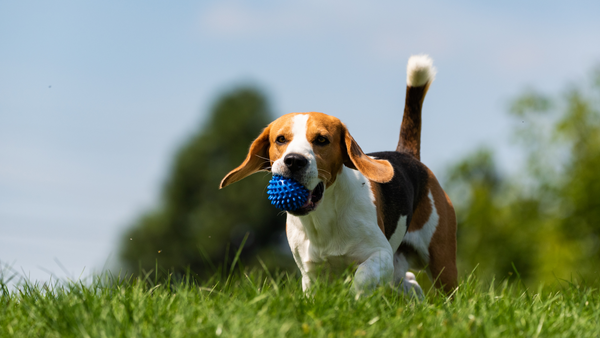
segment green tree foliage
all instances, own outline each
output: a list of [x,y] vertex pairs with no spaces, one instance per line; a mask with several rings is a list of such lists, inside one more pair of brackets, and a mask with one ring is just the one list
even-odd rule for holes
[[280,248],[285,248],[285,220],[269,203],[266,193],[269,175],[259,173],[219,191],[219,183],[224,176],[243,161],[252,142],[272,119],[266,100],[260,92],[251,88],[241,88],[225,94],[216,102],[208,119],[200,130],[183,145],[176,155],[158,207],[142,216],[124,235],[121,250],[121,257],[129,271],[138,271],[140,265],[146,271],[154,269],[156,264],[161,268],[176,272],[180,272],[189,267],[196,273],[207,275],[212,269],[211,265],[218,266],[230,260],[244,238],[248,234],[241,258],[248,264],[254,264],[257,254],[269,266],[293,267],[291,255]]
[[589,85],[572,86],[560,95],[553,97],[530,91],[517,98],[512,104],[511,113],[515,123],[514,141],[524,152],[526,161],[523,167],[510,176],[501,174],[490,149],[482,149],[454,165],[446,176],[447,188],[456,206],[459,224],[459,265],[463,271],[469,271],[476,267],[482,276],[505,277],[514,270],[513,265],[526,281],[551,283],[559,279],[597,281],[599,276],[600,258],[600,71],[596,71]]

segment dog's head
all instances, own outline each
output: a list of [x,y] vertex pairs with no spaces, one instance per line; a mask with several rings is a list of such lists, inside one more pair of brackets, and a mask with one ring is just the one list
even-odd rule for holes
[[221,183],[221,188],[238,181],[258,171],[271,171],[275,174],[294,179],[303,185],[310,191],[309,200],[304,206],[290,213],[298,216],[305,215],[317,208],[323,197],[325,190],[334,183],[343,166],[358,170],[371,181],[382,183],[390,181],[393,176],[393,168],[388,161],[374,159],[364,154],[343,123],[335,117],[320,113],[294,113],[285,115],[270,123],[252,144],[244,162],[225,176]]

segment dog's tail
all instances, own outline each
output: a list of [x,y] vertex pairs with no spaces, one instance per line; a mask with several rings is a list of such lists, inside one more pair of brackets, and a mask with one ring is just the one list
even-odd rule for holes
[[407,85],[405,106],[403,118],[400,130],[400,137],[396,151],[409,153],[420,160],[421,127],[421,113],[423,102],[429,87],[434,79],[436,72],[431,58],[426,55],[414,55],[409,58],[407,68]]

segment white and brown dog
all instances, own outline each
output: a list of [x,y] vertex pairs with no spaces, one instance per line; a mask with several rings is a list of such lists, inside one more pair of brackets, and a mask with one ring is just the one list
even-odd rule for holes
[[397,150],[365,154],[339,119],[322,113],[293,113],[282,116],[268,125],[252,144],[244,162],[225,176],[221,183],[222,188],[259,171],[267,171],[294,179],[304,185],[310,192],[308,202],[298,209],[287,213],[286,233],[295,260],[302,274],[302,287],[306,291],[317,277],[318,272],[325,270],[334,274],[342,272],[353,265],[357,267],[353,286],[359,291],[367,291],[379,284],[401,285],[403,291],[419,295],[423,292],[409,269],[426,269],[430,279],[434,280],[437,287],[449,292],[457,286],[456,253],[456,218],[452,204],[433,174],[420,160],[421,111],[424,98],[435,74],[431,59],[424,55],[410,57],[408,65],[406,101]]

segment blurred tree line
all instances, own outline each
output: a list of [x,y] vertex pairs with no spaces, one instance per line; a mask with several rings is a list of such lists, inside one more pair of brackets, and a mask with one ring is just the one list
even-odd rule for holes
[[[550,96],[531,90],[525,92],[513,101],[509,113],[514,122],[514,142],[524,155],[524,165],[510,175],[504,174],[495,159],[492,149],[482,148],[452,165],[444,176],[444,186],[456,208],[458,220],[458,266],[463,275],[475,270],[483,278],[503,278],[517,271],[527,283],[553,283],[560,279],[597,281],[600,264],[600,67],[591,77],[591,82],[572,86],[558,95]],[[270,112],[265,97],[255,88],[240,88],[224,94],[217,100],[207,121],[181,148],[176,155],[158,207],[142,215],[124,235],[120,257],[129,271],[152,270],[157,265],[164,270],[181,272],[188,268],[202,276],[213,274],[215,267],[230,262],[246,234],[248,238],[240,257],[246,266],[264,262],[267,267],[296,270],[285,237],[285,216],[269,204],[265,193],[269,175],[259,173],[223,190],[217,188],[225,174],[242,162],[252,141],[274,117]]]
[[600,67],[585,84],[573,85],[558,95],[550,96],[531,90],[525,92],[513,101],[510,111],[514,126],[514,140],[525,156],[524,165],[510,176],[502,175],[491,149],[480,149],[451,167],[446,176],[446,188],[456,207],[459,227],[458,246],[459,268],[466,273],[477,267],[479,276],[502,278],[516,270],[526,282],[551,284],[559,280],[598,282],[600,263]]

